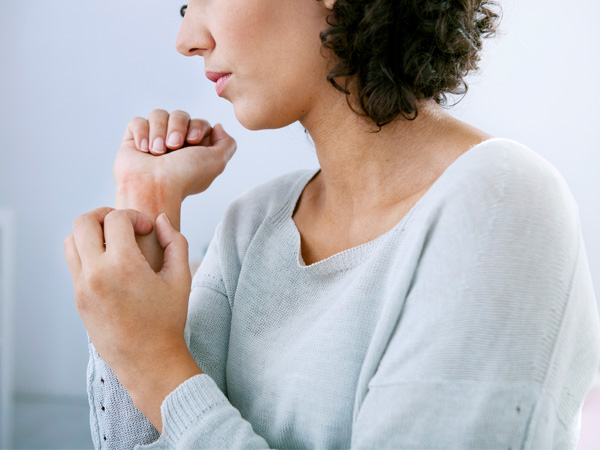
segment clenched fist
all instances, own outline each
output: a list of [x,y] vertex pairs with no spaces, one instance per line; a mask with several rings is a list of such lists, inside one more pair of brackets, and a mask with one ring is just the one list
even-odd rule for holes
[[219,123],[213,129],[207,121],[199,119],[191,119],[188,113],[181,111],[175,111],[170,114],[163,110],[158,109],[151,112],[148,119],[137,117],[131,120],[128,124],[122,144],[114,163],[113,172],[118,189],[124,187],[131,189],[138,187],[140,191],[153,192],[157,190],[173,195],[181,196],[181,201],[187,196],[199,193],[207,189],[217,176],[221,174],[236,150],[236,141],[226,133]]

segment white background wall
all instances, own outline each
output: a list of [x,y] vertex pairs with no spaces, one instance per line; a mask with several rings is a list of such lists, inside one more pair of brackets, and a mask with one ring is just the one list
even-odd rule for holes
[[[203,194],[188,200],[183,212],[183,226],[193,259],[201,256],[227,203],[251,186],[293,169],[317,166],[316,159],[299,123],[282,130],[249,132],[237,124],[230,103],[216,96],[213,84],[204,77],[203,59],[188,59],[175,52],[174,43],[180,20],[179,3],[167,0],[27,0],[0,0],[0,208],[13,208],[17,219],[16,300],[16,388],[25,394],[84,396],[87,355],[86,334],[74,306],[71,278],[64,260],[62,245],[76,216],[98,206],[113,205],[112,162],[128,120],[156,108],[187,110],[214,123],[221,122],[238,141],[238,151],[225,173]],[[600,287],[600,130],[598,104],[600,97],[600,39],[597,31],[600,3],[596,0],[563,1],[553,0],[503,1],[505,15],[500,36],[487,44],[481,73],[471,79],[471,93],[452,111],[459,117],[495,135],[520,140],[553,163],[565,177],[579,205],[583,231],[596,290]]]

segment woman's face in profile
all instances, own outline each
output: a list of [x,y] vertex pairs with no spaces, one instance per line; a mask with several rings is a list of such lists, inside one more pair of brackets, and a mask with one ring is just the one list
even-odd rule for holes
[[330,12],[321,1],[308,0],[190,0],[177,38],[176,49],[185,56],[203,56],[205,63],[205,71],[212,72],[232,73],[223,86],[221,95],[233,104],[236,117],[242,125],[251,130],[282,127],[301,119],[313,108],[324,89],[332,87],[326,79],[327,72],[327,61],[321,54],[320,31],[327,28],[326,17]]

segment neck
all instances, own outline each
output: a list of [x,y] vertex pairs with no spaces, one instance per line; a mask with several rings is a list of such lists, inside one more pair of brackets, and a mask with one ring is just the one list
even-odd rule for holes
[[425,188],[439,175],[460,149],[460,145],[453,151],[453,143],[460,141],[459,136],[475,129],[453,118],[445,112],[432,100],[421,102],[417,119],[411,121],[401,118],[386,126],[378,133],[372,133],[376,129],[372,122],[359,116],[348,107],[344,96],[330,91],[331,99],[316,106],[301,122],[310,134],[314,143],[321,170],[314,182],[315,186],[313,197],[308,200],[325,213],[336,217],[341,211],[347,216],[357,215],[377,209],[384,209],[405,199]]

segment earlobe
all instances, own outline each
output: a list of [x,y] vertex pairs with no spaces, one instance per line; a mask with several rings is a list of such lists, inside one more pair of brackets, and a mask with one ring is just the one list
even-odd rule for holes
[[324,5],[327,9],[333,10],[334,6],[336,2],[336,0],[322,0],[322,1]]

